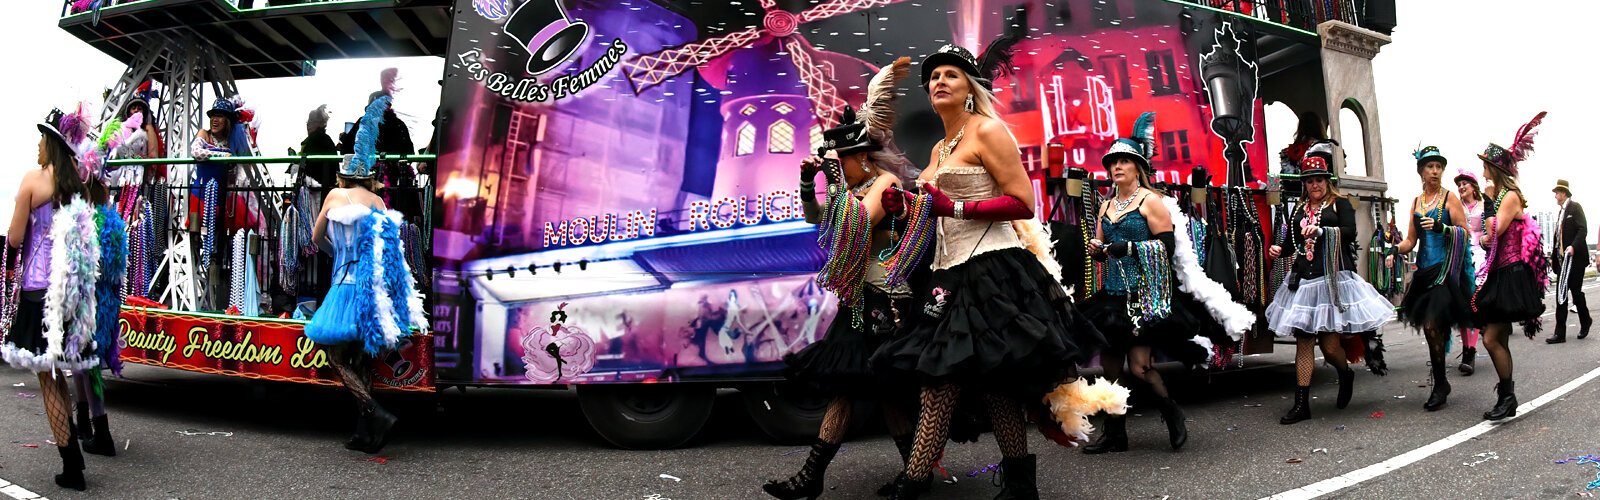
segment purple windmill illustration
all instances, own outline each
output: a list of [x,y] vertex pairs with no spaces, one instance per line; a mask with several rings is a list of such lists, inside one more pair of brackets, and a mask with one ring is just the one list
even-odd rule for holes
[[795,32],[802,24],[897,3],[902,0],[835,0],[823,3],[797,14],[780,9],[774,0],[759,0],[765,12],[761,25],[718,37],[631,58],[623,62],[623,69],[637,95],[673,77],[717,59],[733,51],[753,46],[768,40],[776,40],[792,61],[804,84],[816,119],[824,127],[833,127],[846,104],[822,69],[813,60],[814,48]]

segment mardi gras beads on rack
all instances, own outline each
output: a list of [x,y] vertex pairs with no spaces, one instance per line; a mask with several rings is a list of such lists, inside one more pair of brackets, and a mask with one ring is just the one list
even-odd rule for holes
[[1087,300],[1098,291],[1097,270],[1098,261],[1088,257],[1087,250],[1090,246],[1089,242],[1092,238],[1099,223],[1095,216],[1098,205],[1098,192],[1087,179],[1083,183],[1081,198],[1080,232],[1085,253],[1084,266],[1084,288],[1083,299]]
[[937,222],[931,211],[932,207],[931,197],[925,193],[913,197],[912,202],[906,211],[905,227],[898,244],[893,247],[894,251],[881,263],[886,269],[886,281],[890,287],[903,285],[915,270],[934,237]]
[[204,188],[203,208],[202,253],[200,260],[202,268],[208,268],[215,246],[216,219],[218,188],[215,180],[208,180]]
[[241,310],[245,299],[244,292],[245,272],[246,268],[245,257],[247,242],[245,231],[240,230],[234,234],[232,245],[230,287],[230,296],[229,303],[230,309]]
[[[870,218],[859,200],[847,189],[830,188],[827,208],[819,224],[818,243],[827,252],[828,260],[818,275],[817,284],[824,289],[835,293],[839,298],[841,304],[848,304],[859,313],[861,304],[861,293],[870,252]],[[861,314],[853,314],[852,326],[859,329],[861,324]]]
[[298,290],[300,264],[299,259],[299,248],[297,240],[298,232],[297,228],[301,218],[297,208],[291,204],[285,207],[279,227],[279,245],[280,253],[278,261],[279,265],[279,286],[288,294],[295,294]]
[[1171,261],[1162,242],[1157,240],[1148,240],[1135,243],[1131,246],[1136,257],[1140,273],[1144,278],[1144,287],[1140,302],[1144,322],[1149,323],[1166,317],[1171,313],[1172,274],[1170,266]]

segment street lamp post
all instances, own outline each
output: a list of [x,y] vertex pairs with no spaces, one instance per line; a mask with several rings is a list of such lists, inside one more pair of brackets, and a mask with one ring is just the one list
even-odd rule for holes
[[1240,53],[1242,46],[1230,23],[1224,23],[1221,29],[1216,30],[1216,41],[1211,52],[1201,57],[1201,71],[1213,114],[1210,127],[1224,142],[1224,154],[1228,167],[1226,180],[1229,185],[1244,185],[1255,180],[1246,167],[1247,157],[1244,144],[1254,139],[1254,118],[1257,81],[1256,64],[1246,60]]

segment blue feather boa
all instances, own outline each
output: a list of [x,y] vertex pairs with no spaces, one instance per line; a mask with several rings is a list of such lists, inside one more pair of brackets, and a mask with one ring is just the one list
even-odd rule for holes
[[112,369],[113,373],[120,374],[121,368],[117,338],[119,309],[123,301],[121,284],[127,271],[128,262],[127,225],[119,214],[108,205],[99,205],[97,209],[96,219],[100,244],[100,274],[95,284],[96,304],[96,329],[94,337],[102,363]]
[[376,99],[368,105],[361,120],[353,150],[353,159],[342,169],[342,173],[348,176],[363,177],[371,175],[377,156],[376,143],[379,133],[379,128],[383,121],[385,111],[390,107],[391,97],[386,95]]

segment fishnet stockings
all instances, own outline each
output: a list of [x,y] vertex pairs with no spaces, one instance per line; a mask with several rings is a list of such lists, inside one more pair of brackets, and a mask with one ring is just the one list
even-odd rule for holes
[[1313,373],[1315,368],[1313,347],[1320,343],[1325,362],[1342,372],[1348,369],[1348,364],[1338,333],[1321,333],[1316,338],[1305,336],[1297,336],[1296,361],[1297,385],[1301,387],[1307,387],[1311,385]]
[[330,363],[335,369],[345,387],[357,401],[360,411],[364,414],[373,411],[377,406],[376,402],[371,393],[370,384],[367,368],[369,359],[362,349],[352,344],[336,346],[331,350]]
[[71,417],[72,407],[65,378],[52,371],[37,374],[49,424],[56,442],[58,446],[66,446],[71,438]]
[[1513,326],[1509,323],[1493,323],[1483,327],[1482,342],[1491,359],[1499,379],[1503,381],[1512,379],[1513,373],[1513,364],[1508,342]]
[[840,396],[833,399],[826,409],[819,434],[819,439],[829,444],[838,444],[842,442],[849,428],[853,405],[849,398]]
[[960,390],[954,384],[945,384],[933,387],[923,387],[921,397],[921,411],[911,456],[906,466],[905,478],[915,481],[924,481],[930,476],[933,466],[943,453],[943,449],[948,438],[950,419],[959,397]]
[[1028,451],[1024,419],[1024,408],[1014,398],[997,394],[986,394],[985,398],[993,426],[993,432],[998,445],[1004,458],[1020,458],[1027,455]]

